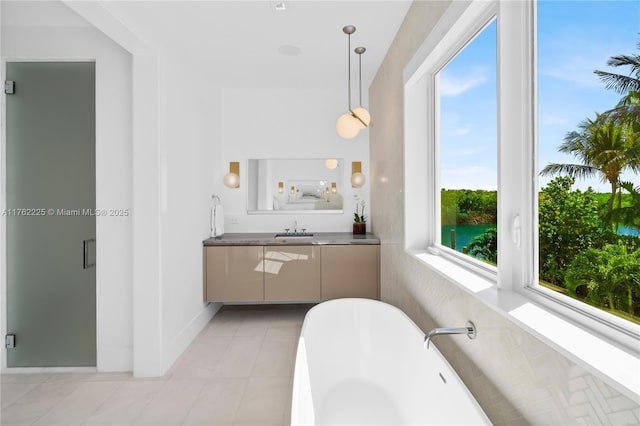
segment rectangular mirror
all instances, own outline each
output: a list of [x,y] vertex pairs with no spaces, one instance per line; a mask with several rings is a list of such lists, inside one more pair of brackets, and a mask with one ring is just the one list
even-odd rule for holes
[[330,159],[249,159],[247,168],[248,174],[248,185],[247,212],[257,214],[323,213],[343,213],[343,189],[344,161],[340,159]]

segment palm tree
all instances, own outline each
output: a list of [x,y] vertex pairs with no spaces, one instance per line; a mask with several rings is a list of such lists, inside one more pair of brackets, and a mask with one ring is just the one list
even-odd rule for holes
[[484,260],[493,264],[497,264],[497,228],[489,228],[484,233],[474,237],[470,244],[468,246],[468,253],[473,256]]
[[628,192],[631,196],[631,203],[627,206],[619,206],[612,210],[612,212],[607,215],[606,220],[614,220],[617,222],[626,224],[640,229],[640,186],[634,187],[633,182],[620,182],[618,186]]
[[[640,55],[621,55],[610,57],[606,64],[613,67],[629,67],[629,73],[626,75],[597,70],[593,72],[598,75],[606,88],[614,91],[624,96],[615,108],[605,113],[609,117],[628,127],[631,132],[635,134],[636,142],[631,148],[634,151],[629,153],[630,157],[635,158],[637,162],[640,162],[640,143],[637,142],[640,137]],[[640,41],[637,46],[640,50]]]
[[625,127],[621,126],[614,120],[608,120],[606,116],[596,114],[595,120],[587,119],[578,125],[579,130],[568,132],[559,148],[560,152],[570,154],[580,160],[582,164],[566,164],[550,163],[541,171],[541,175],[565,174],[575,178],[586,178],[599,176],[602,182],[609,182],[611,186],[611,195],[608,202],[608,213],[612,211],[620,175],[625,169],[640,170],[640,165],[635,161],[630,161],[628,153],[628,132]]
[[[608,58],[607,65],[612,67],[629,66],[630,70],[629,75],[625,75],[597,70],[593,73],[597,74],[604,83],[607,89],[611,89],[622,95],[626,95],[632,92],[640,93],[640,55],[619,55]],[[640,50],[640,41],[637,46]]]

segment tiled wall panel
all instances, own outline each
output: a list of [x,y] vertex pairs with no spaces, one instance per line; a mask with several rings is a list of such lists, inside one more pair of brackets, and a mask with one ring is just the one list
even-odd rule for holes
[[381,295],[383,300],[400,307],[425,331],[437,326],[457,326],[469,319],[474,321],[479,331],[478,339],[470,340],[463,336],[442,336],[435,342],[461,376],[493,422],[506,425],[535,424],[565,425],[570,424],[640,424],[640,403],[619,393],[588,372],[491,309],[404,252],[403,139],[403,85],[402,70],[448,5],[447,1],[415,1],[370,88],[370,110],[376,124],[370,128],[370,148],[372,213],[375,233],[382,239]]

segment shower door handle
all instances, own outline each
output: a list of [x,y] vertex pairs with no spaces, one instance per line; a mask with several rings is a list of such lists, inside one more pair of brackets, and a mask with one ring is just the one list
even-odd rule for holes
[[95,266],[95,256],[92,262],[89,260],[90,252],[90,245],[91,243],[95,243],[95,239],[88,239],[83,241],[83,269],[87,269]]

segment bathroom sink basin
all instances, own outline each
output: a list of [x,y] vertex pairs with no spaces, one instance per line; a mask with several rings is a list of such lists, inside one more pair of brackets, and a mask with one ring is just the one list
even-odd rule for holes
[[297,239],[312,238],[314,234],[312,233],[308,233],[304,232],[306,233],[282,233],[276,234],[274,238],[277,239]]

